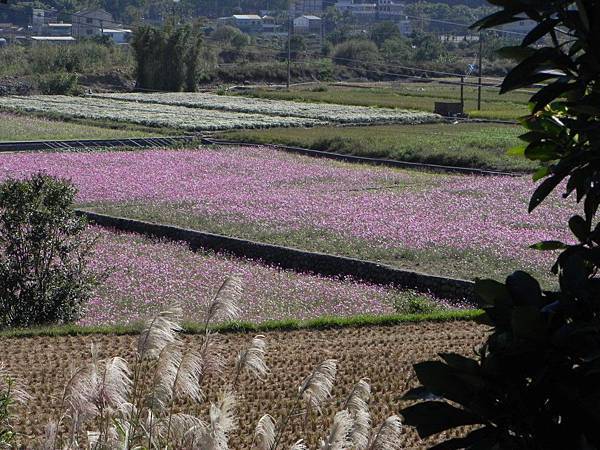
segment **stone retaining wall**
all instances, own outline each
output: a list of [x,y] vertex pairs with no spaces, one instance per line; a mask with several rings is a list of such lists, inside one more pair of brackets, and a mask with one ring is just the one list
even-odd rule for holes
[[403,270],[373,262],[279,246],[165,225],[105,215],[87,211],[77,211],[87,217],[90,222],[100,226],[188,243],[193,250],[206,249],[230,254],[240,257],[258,260],[286,269],[302,272],[308,272],[326,276],[350,276],[363,281],[379,284],[389,284],[404,288],[430,292],[434,295],[449,300],[464,300],[475,302],[474,282]]

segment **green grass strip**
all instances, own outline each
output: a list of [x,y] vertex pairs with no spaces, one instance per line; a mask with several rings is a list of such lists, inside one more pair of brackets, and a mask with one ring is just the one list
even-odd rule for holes
[[[256,333],[272,331],[317,330],[336,328],[377,326],[391,326],[408,323],[466,321],[479,319],[485,313],[480,310],[454,310],[422,314],[384,315],[385,316],[363,315],[348,317],[325,317],[303,321],[294,319],[275,321],[269,321],[258,324],[247,322],[231,322],[211,327],[211,331],[223,333]],[[118,335],[132,335],[139,334],[143,328],[143,324],[134,324],[130,325],[90,326],[68,325],[21,329],[11,329],[0,331],[0,338],[58,337],[63,336]],[[188,323],[184,325],[184,333],[193,335],[203,333],[203,325],[196,323]]]

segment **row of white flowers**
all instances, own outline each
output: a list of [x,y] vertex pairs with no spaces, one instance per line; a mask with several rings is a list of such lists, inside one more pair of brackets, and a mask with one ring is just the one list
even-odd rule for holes
[[437,122],[442,119],[437,115],[424,112],[385,108],[366,107],[318,103],[311,103],[253,98],[248,97],[220,95],[205,93],[118,93],[114,94],[96,94],[97,97],[139,102],[181,106],[248,113],[265,114],[278,116],[307,118],[331,122],[350,124],[355,123],[375,124],[382,123],[404,123],[409,124]]
[[159,104],[127,102],[105,98],[78,97],[64,96],[43,96],[22,96],[0,97],[0,108],[11,110],[36,112],[45,114],[90,119],[96,119],[126,122],[149,126],[160,126],[183,129],[191,131],[202,131],[225,130],[243,128],[297,127],[303,127],[324,124],[324,122],[308,118],[290,117],[222,111],[209,109],[191,108]]

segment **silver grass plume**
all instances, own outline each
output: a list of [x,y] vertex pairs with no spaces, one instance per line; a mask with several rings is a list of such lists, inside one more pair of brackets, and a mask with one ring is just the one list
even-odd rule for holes
[[12,376],[4,364],[0,362],[0,392],[4,394],[9,394],[12,401],[20,404],[24,404],[29,401],[31,397],[25,390],[15,377]]
[[330,397],[337,371],[337,360],[329,359],[319,364],[307,378],[303,382],[299,388],[299,392],[306,402],[309,408],[314,408],[320,411],[320,405]]
[[117,357],[101,361],[97,365],[96,385],[93,394],[92,402],[97,405],[101,405],[115,410],[119,408],[128,401],[132,386],[131,373],[127,363],[123,358]]
[[351,392],[345,404],[345,409],[352,413],[356,413],[357,411],[364,410],[368,410],[368,403],[371,397],[371,387],[367,379],[361,379],[356,383]]
[[371,388],[367,379],[361,379],[353,388],[345,404],[346,409],[349,411],[353,420],[353,425],[350,434],[350,438],[354,446],[354,450],[363,450],[367,448],[369,444],[369,439],[371,432],[371,417],[369,411],[368,405],[371,395]]
[[401,419],[397,416],[391,416],[386,419],[379,429],[371,444],[370,449],[373,450],[401,450],[401,443],[400,439],[402,434],[402,424]]
[[358,410],[356,413],[352,414],[353,424],[350,434],[350,439],[353,444],[353,450],[364,450],[368,448],[371,429],[371,417],[368,410]]
[[236,362],[236,373],[239,375],[243,370],[247,370],[258,379],[261,380],[267,375],[269,370],[264,361],[266,344],[263,335],[258,335],[253,338],[249,346],[238,354]]
[[173,389],[173,393],[176,398],[187,398],[197,402],[202,401],[203,397],[200,382],[200,378],[203,372],[203,365],[201,356],[196,351],[188,351],[183,354],[178,370]]
[[[208,438],[209,432],[209,427],[207,423],[192,415],[182,413],[174,414],[170,417],[170,436],[173,440],[169,444],[174,448],[190,449],[199,448],[204,441]],[[163,429],[163,435],[167,430]],[[165,424],[162,425],[164,429]]]
[[156,408],[163,409],[173,399],[174,393],[174,389],[179,368],[182,362],[183,357],[180,342],[173,342],[166,345],[161,351],[156,364],[154,375],[153,385],[150,394],[150,403],[153,409]]
[[226,279],[220,287],[209,306],[206,317],[206,324],[211,323],[217,319],[224,321],[228,321],[233,320],[238,317],[241,311],[239,305],[243,292],[243,282],[240,276],[235,275]]
[[210,422],[212,441],[213,446],[211,450],[227,450],[230,433],[236,429],[237,425],[235,413],[235,406],[236,402],[234,394],[230,391],[226,391],[221,394],[217,404],[211,404],[209,416],[210,416]]
[[275,421],[271,415],[267,414],[262,416],[258,423],[255,431],[255,435],[254,440],[259,450],[271,450],[272,447],[275,441],[276,433],[276,426]]
[[291,450],[308,450],[308,447],[305,445],[303,440],[301,439],[294,443],[290,449]]
[[328,436],[320,445],[320,450],[346,450],[352,448],[352,442],[350,438],[350,433],[354,422],[348,410],[344,410],[339,412],[335,415],[333,423]]
[[208,333],[205,338],[202,351],[202,375],[205,376],[217,375],[218,376],[222,374],[225,368],[226,364],[225,360],[223,356],[224,352],[224,348],[217,333]]
[[138,344],[138,353],[142,359],[153,359],[158,357],[166,345],[172,344],[178,341],[178,333],[182,331],[180,323],[183,313],[181,308],[176,305],[165,311],[161,312],[148,322],[139,337]]
[[44,435],[40,444],[39,448],[42,450],[55,450],[57,441],[58,433],[58,423],[55,421],[50,421],[46,426],[44,431]]

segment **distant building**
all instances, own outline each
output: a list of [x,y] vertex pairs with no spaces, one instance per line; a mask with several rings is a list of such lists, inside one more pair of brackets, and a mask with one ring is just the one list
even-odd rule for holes
[[356,18],[358,21],[363,23],[368,22],[373,22],[377,20],[377,3],[367,3],[356,0],[339,0],[335,6],[340,12],[349,14]]
[[72,44],[76,42],[76,39],[71,36],[30,36],[29,39],[32,45],[41,44],[46,44],[67,45]]
[[322,19],[319,17],[311,15],[304,15],[294,19],[293,24],[295,33],[309,33],[320,34],[322,29]]
[[397,25],[399,29],[401,34],[404,36],[408,36],[412,34],[413,32],[413,28],[412,23],[409,19],[405,19],[397,22]]
[[4,38],[7,43],[12,43],[16,42],[20,38],[24,38],[27,30],[25,28],[15,25],[11,23],[0,23],[0,38]]
[[32,8],[31,13],[31,29],[32,33],[36,34],[40,34],[44,33],[44,29],[49,23],[53,23],[57,22],[58,14],[57,10],[49,10],[38,8]]
[[393,0],[377,0],[377,19],[384,21],[397,21],[401,20],[405,18],[405,4],[397,2]]
[[112,15],[104,9],[93,8],[89,8],[80,11],[72,15],[73,23],[73,35],[79,37],[84,37],[99,36],[103,35],[103,29],[108,28],[106,29],[115,28],[115,23]]
[[229,17],[223,17],[218,19],[218,23],[223,24],[231,25],[236,27],[242,31],[249,33],[256,33],[262,31],[263,25],[263,20],[260,16],[256,15],[234,15]]
[[291,17],[296,17],[306,15],[321,15],[323,12],[323,0],[292,0],[290,3],[290,8],[289,12]]
[[103,36],[110,37],[115,44],[125,44],[129,43],[130,38],[132,34],[132,30],[128,29],[116,28],[107,28],[103,30]]
[[279,31],[280,31],[281,27],[276,21],[274,17],[268,15],[264,15],[262,18],[262,32],[265,33],[275,33]]
[[66,23],[49,23],[44,26],[42,34],[46,36],[72,36],[72,24]]
[[404,4],[393,0],[378,0],[374,1],[354,0],[340,0],[334,5],[339,11],[348,13],[355,17],[360,22],[390,21],[395,22],[399,22],[405,19],[405,8]]

